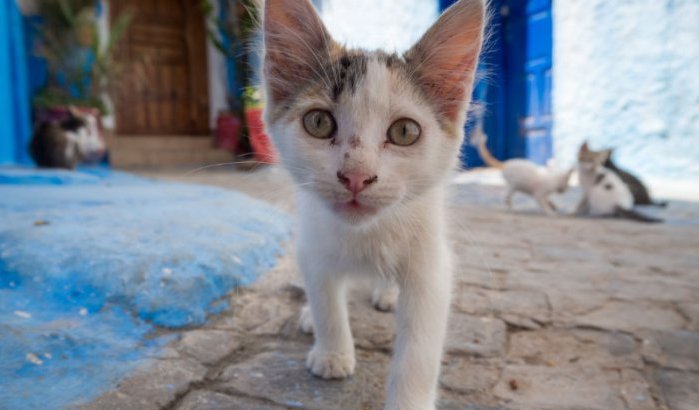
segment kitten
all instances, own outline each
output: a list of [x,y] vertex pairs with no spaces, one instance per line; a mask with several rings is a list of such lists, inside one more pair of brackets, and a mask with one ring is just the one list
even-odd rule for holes
[[575,213],[580,215],[587,214],[594,216],[612,216],[646,222],[661,222],[661,220],[641,214],[634,210],[634,197],[630,189],[614,171],[604,166],[609,157],[610,151],[591,151],[585,142],[581,147],[578,154],[580,184],[583,190],[583,195]]
[[565,170],[558,170],[551,167],[545,167],[539,166],[530,161],[522,159],[513,159],[502,162],[496,159],[489,151],[486,144],[487,138],[481,129],[477,126],[474,140],[478,145],[479,152],[483,160],[488,166],[500,169],[507,185],[506,204],[508,209],[512,209],[512,197],[517,192],[525,193],[533,197],[546,214],[551,216],[556,215],[556,205],[548,198],[553,192],[564,193],[568,188],[573,169]]
[[97,121],[94,116],[81,114],[71,107],[68,111],[68,117],[60,121],[53,120],[41,123],[36,129],[29,147],[31,156],[37,165],[41,167],[74,169],[78,164],[93,157],[96,152],[103,152],[105,147],[101,138]]
[[613,148],[600,151],[589,151],[593,155],[602,155],[606,157],[606,160],[603,164],[603,166],[614,172],[627,186],[633,195],[634,205],[649,205],[661,207],[667,207],[667,202],[663,201],[658,202],[651,199],[649,191],[642,181],[634,175],[618,167],[612,160]]
[[346,291],[348,281],[364,276],[383,281],[374,300],[388,308],[396,302],[397,336],[388,380],[385,410],[435,410],[438,377],[450,303],[452,267],[450,250],[445,233],[445,193],[450,173],[456,168],[466,114],[483,37],[485,10],[484,0],[460,0],[448,9],[416,45],[402,55],[345,48],[332,39],[309,0],[266,0],[264,15],[266,112],[266,126],[295,185],[299,225],[297,236],[298,263],[306,286],[315,341],[306,361],[311,373],[323,378],[348,378],[355,370],[354,346],[348,319]]

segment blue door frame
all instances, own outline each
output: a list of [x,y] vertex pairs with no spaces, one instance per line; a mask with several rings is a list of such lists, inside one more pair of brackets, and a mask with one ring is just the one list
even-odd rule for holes
[[27,69],[26,50],[24,38],[24,22],[15,0],[0,0],[0,145],[0,165],[17,164],[29,162],[27,147],[31,135],[29,90],[27,82]]
[[[481,59],[479,70],[488,74],[479,76],[481,80],[475,86],[473,100],[483,104],[485,108],[483,122],[484,130],[488,137],[488,147],[498,159],[526,158],[543,165],[552,155],[552,113],[551,106],[552,66],[552,23],[551,0],[492,0],[490,4],[492,15],[490,23],[491,39]],[[466,142],[462,150],[462,160],[464,168],[475,167],[483,164],[476,150]],[[440,6],[442,10],[453,4],[456,0],[440,0]],[[467,126],[467,135],[472,127],[472,119]]]

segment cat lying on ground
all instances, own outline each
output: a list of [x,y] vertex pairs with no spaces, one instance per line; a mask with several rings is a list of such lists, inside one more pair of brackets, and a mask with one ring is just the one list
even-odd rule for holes
[[103,151],[105,147],[101,137],[97,119],[92,115],[85,115],[79,112],[72,106],[68,111],[68,117],[60,121],[54,120],[44,122],[38,125],[33,135],[29,148],[32,158],[39,167],[74,169],[77,165],[90,157],[93,153]]
[[485,9],[484,0],[460,0],[448,9],[416,45],[402,55],[346,48],[333,40],[309,0],[266,0],[264,12],[264,75],[266,91],[265,119],[267,128],[280,154],[281,161],[297,187],[296,199],[299,221],[297,240],[298,263],[304,279],[315,342],[306,360],[311,373],[323,378],[346,378],[353,374],[355,366],[354,345],[349,323],[346,296],[347,282],[366,275],[381,282],[376,300],[387,309],[396,303],[397,335],[388,379],[385,410],[435,410],[440,365],[450,303],[452,267],[451,252],[445,233],[445,193],[451,173],[455,171],[484,31]]
[[648,189],[639,178],[628,172],[618,167],[612,160],[613,149],[607,149],[599,151],[590,150],[588,145],[588,151],[590,155],[598,155],[606,159],[603,163],[604,167],[614,172],[626,185],[629,189],[633,197],[634,205],[649,205],[661,207],[667,206],[667,202],[663,201],[660,202],[652,200]]
[[524,193],[533,197],[546,214],[551,216],[556,215],[556,205],[548,198],[553,192],[563,193],[567,190],[573,169],[565,170],[560,170],[550,167],[544,167],[523,159],[513,159],[502,162],[496,159],[487,148],[487,138],[478,125],[474,132],[473,142],[477,144],[481,157],[488,166],[500,169],[507,185],[506,204],[508,209],[512,209],[512,197],[517,192]]
[[584,143],[579,150],[578,159],[580,184],[584,194],[575,212],[579,215],[587,214],[593,216],[610,216],[629,219],[644,222],[661,222],[661,220],[640,213],[634,210],[634,197],[630,189],[616,172],[604,166],[609,156],[609,151],[590,151],[588,144]]

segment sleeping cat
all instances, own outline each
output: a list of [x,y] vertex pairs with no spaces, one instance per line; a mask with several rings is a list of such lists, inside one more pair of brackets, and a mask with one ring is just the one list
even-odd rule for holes
[[71,107],[66,118],[60,121],[54,120],[40,123],[35,131],[29,148],[31,156],[37,165],[41,167],[74,169],[77,164],[90,159],[97,152],[103,152],[105,147],[100,135],[99,127],[96,118],[91,115],[84,115]]
[[584,143],[580,148],[578,158],[580,184],[583,190],[583,195],[575,213],[580,215],[587,214],[594,216],[612,216],[646,222],[661,222],[661,220],[641,214],[633,209],[634,203],[634,197],[630,189],[614,171],[604,166],[608,158],[609,153],[604,151],[597,152],[590,150],[588,144]]
[[452,265],[445,224],[445,193],[451,171],[455,170],[483,36],[485,13],[484,0],[460,0],[447,10],[414,47],[402,55],[346,48],[332,39],[309,0],[266,0],[264,13],[266,126],[279,152],[282,164],[295,182],[299,227],[297,235],[297,256],[309,301],[311,325],[316,339],[306,361],[311,373],[323,378],[346,378],[353,374],[355,366],[354,345],[348,319],[346,295],[347,283],[355,278],[369,277],[381,282],[375,302],[387,309],[396,303],[397,335],[387,386],[385,410],[435,410],[438,378],[450,304]]
[[507,185],[506,204],[508,209],[512,209],[512,197],[517,192],[525,193],[533,197],[546,214],[551,216],[556,215],[556,205],[548,198],[553,192],[563,193],[567,190],[573,169],[565,170],[560,170],[550,167],[544,167],[537,165],[530,161],[522,159],[513,159],[502,162],[496,159],[487,148],[487,138],[478,125],[475,130],[475,136],[472,141],[478,144],[479,153],[484,161],[488,166],[500,169]]
[[633,195],[634,205],[651,205],[661,207],[667,206],[667,202],[661,201],[663,202],[654,201],[651,199],[649,191],[642,181],[632,174],[618,167],[612,160],[613,149],[609,149],[598,151],[589,150],[589,146],[588,148],[590,155],[599,155],[606,158],[603,164],[603,166],[614,172],[627,186]]

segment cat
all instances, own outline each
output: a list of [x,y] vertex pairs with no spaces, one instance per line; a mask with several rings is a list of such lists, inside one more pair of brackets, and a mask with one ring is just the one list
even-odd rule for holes
[[612,149],[606,149],[601,151],[597,151],[589,150],[591,155],[601,155],[607,158],[606,159],[603,164],[603,166],[614,172],[627,186],[633,195],[634,205],[650,205],[660,207],[667,207],[667,201],[656,201],[652,200],[649,191],[642,181],[634,175],[620,168],[613,162],[612,157],[614,150]]
[[105,147],[101,137],[99,127],[95,116],[82,114],[72,107],[68,111],[66,119],[60,120],[52,120],[43,122],[38,125],[31,140],[29,150],[33,160],[40,167],[74,169],[79,163],[93,159],[96,152],[103,152]]
[[289,172],[296,187],[296,208],[298,212],[297,257],[309,302],[310,320],[316,339],[305,364],[315,376],[330,379],[351,377],[355,368],[354,344],[348,319],[346,291],[348,282],[367,276],[381,282],[374,302],[388,309],[396,305],[397,334],[387,384],[385,410],[435,410],[439,372],[451,295],[451,250],[446,237],[445,198],[450,176],[456,169],[470,97],[484,34],[486,8],[484,0],[461,0],[452,5],[409,51],[401,54],[345,48],[333,40],[309,0],[265,0],[263,21],[264,47],[265,124],[280,155],[282,166]]
[[627,185],[618,174],[604,165],[607,161],[610,153],[609,151],[591,151],[586,141],[581,147],[578,154],[579,174],[580,184],[583,190],[583,195],[576,210],[576,214],[581,215],[588,214],[592,216],[611,216],[652,223],[661,222],[662,220],[642,214],[634,210],[634,196]]
[[502,162],[496,159],[487,148],[487,139],[479,124],[475,128],[473,140],[478,146],[479,154],[487,165],[501,170],[503,178],[507,185],[507,192],[505,200],[508,209],[512,210],[512,197],[517,192],[525,193],[533,197],[545,213],[550,216],[556,215],[556,205],[548,198],[553,192],[564,193],[568,188],[573,169],[561,170],[550,167],[543,167],[525,159],[513,159]]

